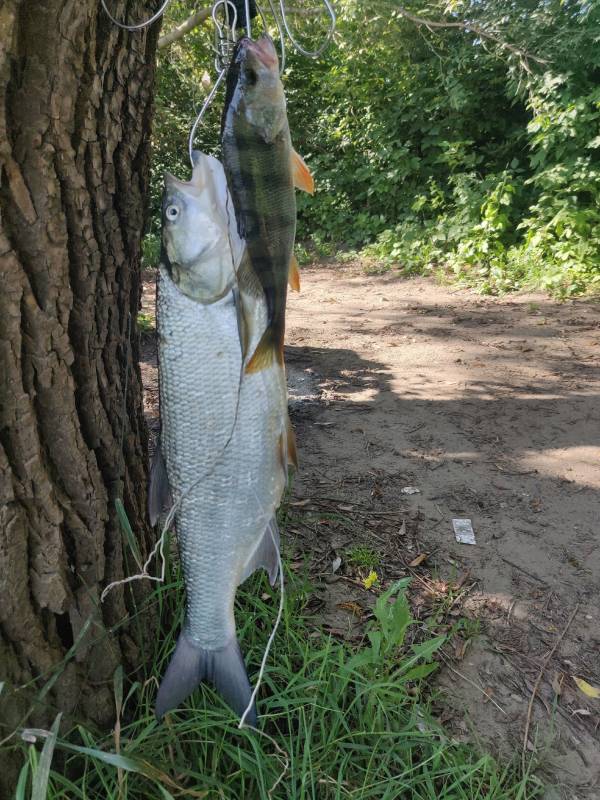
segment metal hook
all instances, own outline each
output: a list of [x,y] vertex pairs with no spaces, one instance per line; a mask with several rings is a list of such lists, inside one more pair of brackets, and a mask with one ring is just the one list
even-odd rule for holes
[[193,142],[197,128],[211,103],[217,91],[227,72],[227,68],[223,68],[218,76],[211,91],[205,100],[199,113],[198,114],[190,132],[188,147],[189,156],[192,167],[194,167],[193,152]]

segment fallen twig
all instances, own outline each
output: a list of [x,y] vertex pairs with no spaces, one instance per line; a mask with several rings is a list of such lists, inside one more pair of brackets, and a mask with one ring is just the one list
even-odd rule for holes
[[503,561],[514,568],[531,578],[545,585],[548,585],[548,582],[534,574],[528,571],[519,565],[502,556],[500,556]]
[[505,710],[495,701],[493,697],[474,681],[454,668],[442,652],[441,655],[442,659],[448,668],[458,676],[478,690],[502,713],[506,716],[507,714]]
[[537,677],[533,687],[531,697],[529,702],[523,739],[522,754],[522,769],[525,773],[525,768],[526,754],[533,707],[538,690],[544,673],[547,666],[567,632],[573,621],[579,608],[579,603],[577,603],[566,624],[549,653],[544,660],[541,666]]

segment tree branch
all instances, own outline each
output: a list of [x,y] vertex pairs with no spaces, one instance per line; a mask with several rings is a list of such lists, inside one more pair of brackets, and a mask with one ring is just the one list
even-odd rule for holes
[[413,14],[401,6],[395,5],[396,9],[400,15],[418,26],[424,26],[430,30],[442,28],[449,28],[460,29],[474,34],[482,39],[486,39],[493,42],[502,48],[507,50],[518,56],[521,64],[528,73],[532,73],[529,64],[529,60],[533,61],[541,65],[547,65],[548,61],[540,58],[515,45],[509,43],[501,39],[496,35],[490,32],[474,23],[466,21],[432,21]]
[[211,8],[206,8],[198,11],[193,14],[186,20],[178,26],[159,38],[158,43],[158,48],[162,49],[179,39],[210,17],[211,13]]

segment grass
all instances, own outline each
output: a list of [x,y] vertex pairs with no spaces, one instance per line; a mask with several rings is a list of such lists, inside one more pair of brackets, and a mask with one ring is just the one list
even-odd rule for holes
[[379,564],[380,558],[377,552],[365,545],[357,545],[348,551],[347,558],[350,563],[360,568],[370,569],[375,569]]
[[[405,596],[407,581],[399,582],[378,596],[373,621],[360,648],[352,649],[318,631],[304,613],[312,590],[304,579],[288,575],[284,617],[273,646],[259,697],[261,736],[249,729],[238,730],[237,721],[210,688],[202,687],[183,707],[159,725],[152,714],[158,677],[164,673],[181,623],[183,586],[169,564],[167,581],[153,592],[151,603],[159,619],[168,621],[147,651],[147,679],[127,683],[120,669],[115,672],[114,691],[117,725],[109,735],[82,725],[58,728],[58,720],[49,735],[37,732],[37,742],[11,744],[22,751],[23,763],[16,794],[17,800],[138,800],[200,797],[231,800],[370,800],[533,800],[542,790],[535,778],[519,775],[517,765],[500,766],[493,758],[451,740],[430,716],[426,677],[436,669],[434,656],[446,639],[427,635],[419,644],[412,644],[415,625]],[[238,634],[249,665],[258,666],[276,613],[278,596],[261,574],[256,576],[242,589],[237,611]]]
[[137,316],[137,322],[138,328],[142,335],[147,334],[154,332],[155,328],[155,321],[150,315],[143,312],[139,312]]

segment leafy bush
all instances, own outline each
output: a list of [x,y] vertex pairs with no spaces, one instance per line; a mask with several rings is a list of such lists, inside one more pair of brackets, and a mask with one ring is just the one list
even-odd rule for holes
[[[299,194],[298,238],[310,249],[335,251],[336,245],[365,250],[370,270],[397,268],[405,272],[435,271],[495,293],[534,283],[558,294],[577,294],[600,284],[600,48],[600,5],[582,0],[500,0],[490,4],[468,0],[414,0],[408,9],[417,16],[440,20],[469,20],[496,38],[475,35],[471,30],[418,28],[387,0],[366,4],[353,0],[339,0],[336,43],[315,63],[290,52],[284,77],[293,142],[315,175],[317,189],[314,198]],[[187,134],[204,94],[201,78],[212,62],[206,34],[191,36],[160,54],[152,199],[156,219],[164,169],[187,175]],[[209,152],[218,153],[219,99],[198,133],[196,144]],[[175,0],[170,13],[176,23],[193,8],[189,0]]]

